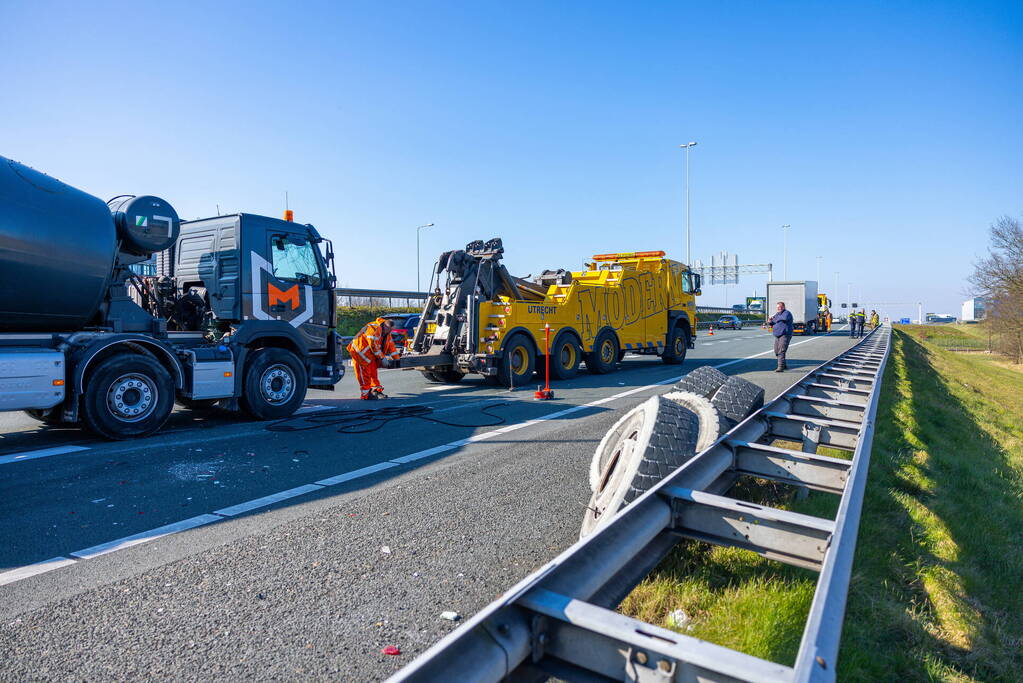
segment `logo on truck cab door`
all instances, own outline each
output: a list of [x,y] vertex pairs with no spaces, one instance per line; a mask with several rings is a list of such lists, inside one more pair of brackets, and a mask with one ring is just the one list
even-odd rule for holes
[[250,252],[252,299],[252,314],[254,318],[262,320],[278,320],[289,323],[296,328],[312,318],[313,312],[313,289],[311,285],[304,285],[283,281],[274,276],[272,264],[254,252]]
[[268,302],[270,306],[280,303],[290,302],[292,311],[300,306],[298,285],[296,284],[283,291],[278,289],[272,282],[268,284]]

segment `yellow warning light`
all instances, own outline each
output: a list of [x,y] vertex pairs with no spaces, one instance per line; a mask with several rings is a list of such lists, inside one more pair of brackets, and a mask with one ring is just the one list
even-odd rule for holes
[[65,380],[63,379],[56,379],[52,380],[52,385],[55,386],[64,386],[65,384]]
[[233,376],[233,373],[229,371],[225,371],[223,374],[223,375],[225,378],[229,378]]
[[292,210],[288,209],[284,211],[284,220],[288,222],[293,222],[294,218],[294,214]]
[[596,261],[613,261],[625,259],[642,258],[660,258],[665,256],[665,251],[643,251],[641,252],[628,252],[596,255],[592,258]]

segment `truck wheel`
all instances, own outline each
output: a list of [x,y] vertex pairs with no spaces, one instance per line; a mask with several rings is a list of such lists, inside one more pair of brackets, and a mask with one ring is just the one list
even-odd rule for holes
[[535,354],[531,345],[523,334],[516,334],[505,342],[498,374],[500,385],[520,387],[531,381],[534,373]]
[[147,436],[157,431],[169,417],[174,405],[174,385],[169,373],[157,360],[149,356],[129,353],[121,353],[104,359],[87,377],[82,405],[84,422],[90,430],[108,439],[117,440]]
[[597,335],[592,352],[586,354],[585,359],[588,370],[595,374],[607,374],[616,370],[620,348],[616,335],[612,331],[605,329]]
[[703,396],[709,400],[727,380],[729,376],[712,366],[700,366],[687,374],[674,387],[674,391],[691,392]]
[[665,349],[661,356],[662,361],[667,364],[681,364],[684,360],[686,356],[688,348],[688,335],[682,326],[676,325],[668,332]]
[[427,370],[419,370],[424,378],[433,383],[440,383],[441,381],[434,371]]
[[[570,334],[565,334],[556,339],[551,349],[550,370],[552,379],[563,380],[573,379],[577,374],[581,358],[581,347]],[[541,364],[539,372],[542,376],[545,371],[545,366]]]
[[712,403],[719,413],[730,421],[731,427],[740,422],[764,405],[764,389],[750,381],[731,375],[727,380],[713,396]]
[[57,408],[50,408],[48,409],[28,409],[23,412],[33,419],[48,425],[52,425],[61,424],[61,411]]
[[703,396],[690,392],[673,391],[664,395],[664,397],[692,411],[698,416],[700,423],[699,437],[695,448],[698,454],[709,447],[717,440],[720,435],[729,431],[733,425],[730,421],[718,412],[709,399]]
[[307,376],[305,368],[296,356],[288,350],[277,348],[265,348],[254,351],[246,365],[240,405],[245,412],[254,418],[260,420],[278,419],[289,416],[295,412],[305,399],[307,388]]
[[[580,536],[584,537],[605,524],[620,509],[642,494],[695,455],[695,447],[699,436],[700,422],[696,414],[684,407],[661,396],[654,396],[628,412],[609,430],[600,443],[591,463],[591,484],[593,492],[585,513]],[[593,463],[602,463],[598,473],[593,476]]]

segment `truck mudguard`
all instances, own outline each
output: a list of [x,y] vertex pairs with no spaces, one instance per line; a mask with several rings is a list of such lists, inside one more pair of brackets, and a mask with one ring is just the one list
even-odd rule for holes
[[152,352],[163,364],[171,368],[176,390],[184,387],[184,374],[181,364],[172,348],[162,341],[150,336],[130,333],[116,334],[104,334],[94,339],[89,339],[94,333],[82,333],[82,336],[88,335],[82,342],[82,346],[77,346],[75,338],[80,335],[74,335],[68,340],[72,347],[78,347],[69,355],[73,370],[72,378],[76,393],[84,392],[84,376],[92,361],[103,351],[119,345],[134,344]]

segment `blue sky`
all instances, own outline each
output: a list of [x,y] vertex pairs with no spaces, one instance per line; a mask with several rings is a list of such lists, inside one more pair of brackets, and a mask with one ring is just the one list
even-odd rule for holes
[[[594,252],[659,249],[682,256],[682,143],[691,139],[693,254],[704,260],[724,249],[745,263],[773,262],[779,278],[783,258],[780,224],[790,224],[789,277],[814,280],[820,255],[823,288],[831,293],[839,270],[839,302],[848,289],[861,301],[923,301],[926,310],[958,314],[972,262],[985,248],[987,226],[1001,214],[1023,216],[1023,3],[462,2],[322,3],[64,3],[0,1],[1,152],[103,198],[123,193],[158,194],[189,219],[232,210],[281,215],[286,190],[298,220],[313,223],[336,243],[340,281],[348,287],[415,287],[415,225],[436,223],[422,232],[424,274],[436,254],[476,238],[504,237],[509,267],[519,276],[559,267],[576,268]],[[763,287],[764,276],[751,276],[729,291],[730,304]],[[702,304],[724,304],[722,287],[707,287]],[[890,315],[916,315],[916,306],[890,307]]]

